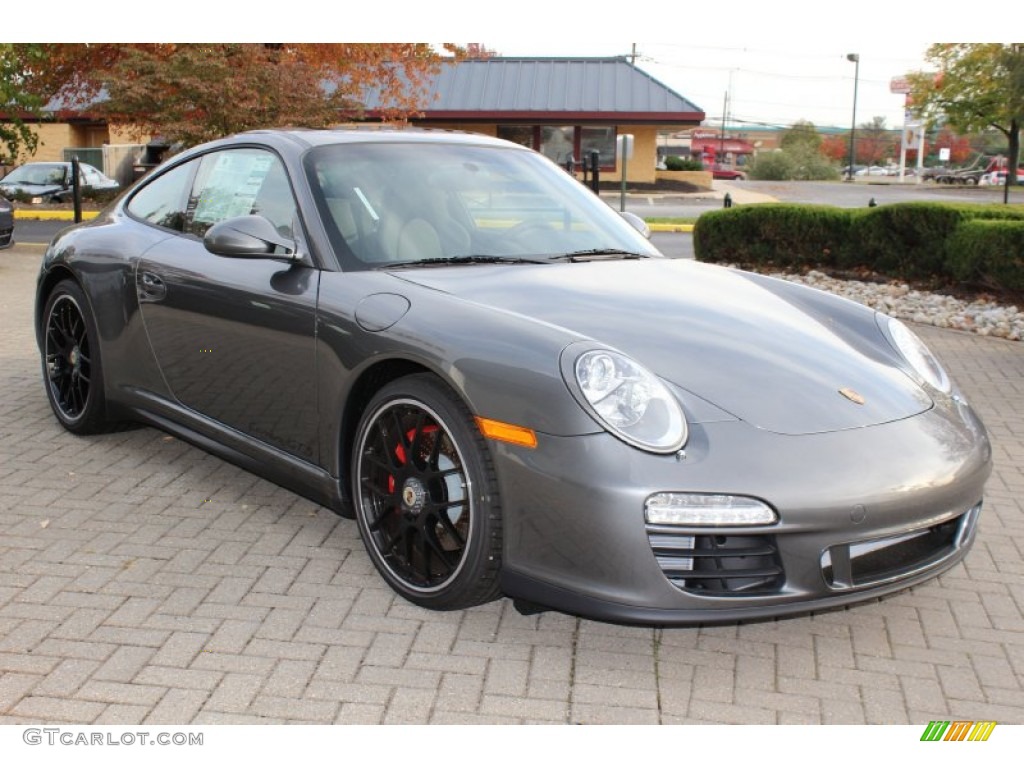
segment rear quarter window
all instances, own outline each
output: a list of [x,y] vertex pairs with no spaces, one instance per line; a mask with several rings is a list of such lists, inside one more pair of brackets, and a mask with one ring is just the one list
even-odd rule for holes
[[126,206],[129,214],[136,218],[158,226],[180,232],[184,231],[186,206],[197,162],[193,161],[172,169],[149,181],[134,194]]

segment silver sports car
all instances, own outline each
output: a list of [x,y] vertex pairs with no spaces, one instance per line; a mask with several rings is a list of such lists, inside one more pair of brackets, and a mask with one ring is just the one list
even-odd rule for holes
[[45,390],[58,421],[74,433],[97,432],[135,421],[161,428],[354,519],[381,577],[406,599],[434,609],[459,609],[507,595],[523,610],[551,608],[606,620],[663,624],[741,620],[822,609],[886,594],[930,578],[964,558],[975,533],[992,457],[985,430],[936,359],[906,325],[854,303],[769,277],[662,257],[643,235],[565,172],[529,149],[479,135],[421,131],[259,131],[201,146],[170,159],[91,222],[63,232],[49,245],[39,278],[36,319]]

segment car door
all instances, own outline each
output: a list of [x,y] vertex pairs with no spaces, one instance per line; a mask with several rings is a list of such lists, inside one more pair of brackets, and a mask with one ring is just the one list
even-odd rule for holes
[[99,179],[98,174],[91,166],[80,164],[80,185],[83,193],[90,193],[96,191],[99,185],[98,184]]
[[183,405],[208,421],[228,427],[314,463],[318,457],[315,370],[315,324],[319,271],[310,265],[264,258],[227,258],[207,251],[201,238],[214,223],[241,215],[258,214],[267,217],[280,232],[303,242],[295,201],[285,168],[275,153],[256,147],[211,152],[200,160],[184,217],[183,232],[158,242],[145,253],[137,265],[136,284],[141,311],[151,346],[171,394]]

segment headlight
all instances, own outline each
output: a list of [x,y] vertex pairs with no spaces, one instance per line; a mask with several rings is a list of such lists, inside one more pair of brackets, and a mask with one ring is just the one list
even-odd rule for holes
[[897,319],[886,317],[889,335],[898,350],[921,378],[934,388],[944,393],[949,393],[951,389],[951,382],[943,367],[920,338],[903,323]]
[[604,427],[626,442],[642,449],[660,453],[671,453],[682,447],[687,440],[687,425],[681,406],[664,384],[653,374],[636,362],[619,353],[604,349],[584,352],[577,357],[573,366],[574,381],[589,410]]

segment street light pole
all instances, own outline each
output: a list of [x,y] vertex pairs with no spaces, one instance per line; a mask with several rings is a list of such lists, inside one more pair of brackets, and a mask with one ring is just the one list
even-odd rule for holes
[[853,112],[851,125],[850,144],[849,152],[848,175],[847,180],[852,182],[854,178],[855,138],[856,113],[858,84],[859,80],[859,54],[855,53],[850,53],[846,56],[847,60],[855,63],[855,75],[853,105]]

